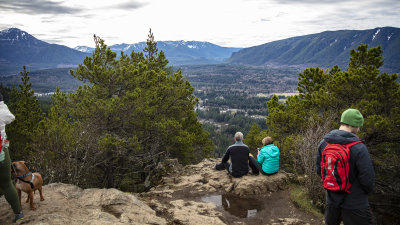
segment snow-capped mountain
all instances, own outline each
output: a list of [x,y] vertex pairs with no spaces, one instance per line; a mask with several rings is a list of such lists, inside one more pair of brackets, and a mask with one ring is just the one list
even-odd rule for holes
[[[174,65],[199,64],[211,64],[220,63],[224,61],[230,57],[232,53],[240,50],[240,48],[236,48],[222,47],[208,42],[190,41],[158,41],[157,44],[158,49],[163,51],[171,64]],[[146,46],[146,42],[138,42],[140,43],[130,44],[123,43],[109,46],[111,50],[119,54],[121,51],[129,55],[132,51],[137,52],[141,52]],[[74,49],[86,53],[92,53],[95,49],[90,47],[84,46],[78,46]]]
[[14,28],[10,28],[5,30],[0,31],[0,75],[10,73],[14,73],[22,70],[24,64],[27,66],[28,70],[33,70],[50,68],[69,67],[75,66],[82,62],[83,60],[88,54],[83,53],[65,46],[54,44],[50,44],[37,39],[33,36],[24,31]]
[[259,66],[271,64],[276,65],[296,65],[307,68],[311,66],[330,67],[337,64],[343,69],[347,69],[350,55],[350,50],[356,48],[361,44],[368,44],[369,47],[374,47],[380,45],[383,51],[384,69],[389,72],[400,72],[400,28],[390,27],[379,27],[374,29],[362,30],[350,30],[328,31],[303,36],[299,36],[272,42],[261,45],[243,49],[233,54],[227,62],[231,63],[246,64]]
[[0,39],[1,43],[5,43],[6,42],[12,45],[38,46],[42,46],[45,45],[45,42],[41,41],[24,31],[22,31],[16,28],[11,28],[0,31]]
[[[26,65],[29,70],[33,70],[64,67],[73,67],[83,62],[84,57],[91,55],[95,48],[84,46],[79,46],[74,49],[65,46],[54,44],[50,44],[37,39],[33,36],[24,31],[14,28],[4,30],[0,31],[0,74],[17,72],[22,70],[22,66]],[[191,64],[213,64],[222,62],[230,57],[232,53],[239,50],[239,48],[231,48],[223,47],[206,42],[187,41],[169,41],[163,42],[157,42],[158,50],[163,50],[171,65],[177,66]],[[122,50],[125,54],[129,54],[133,51],[140,52],[146,47],[146,42],[131,44],[118,44],[110,46],[111,50],[119,54]]]
[[85,46],[78,46],[74,48],[75,50],[86,53],[91,53],[96,49],[91,47]]

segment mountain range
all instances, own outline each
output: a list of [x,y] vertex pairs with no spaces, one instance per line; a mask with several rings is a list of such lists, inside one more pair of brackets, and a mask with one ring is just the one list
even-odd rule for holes
[[369,47],[381,46],[383,51],[383,58],[384,62],[383,71],[400,73],[400,29],[392,27],[382,27],[368,30],[350,30],[328,31],[320,33],[294,37],[282,40],[271,42],[261,45],[243,49],[237,52],[233,53],[231,58],[226,62],[236,64],[242,64],[258,66],[273,65],[286,66],[284,65],[297,66],[305,68],[318,66],[327,68],[337,64],[342,69],[347,69],[350,55],[350,49],[354,49],[362,43],[370,45]]
[[[347,69],[351,49],[355,48],[362,43],[368,44],[370,48],[379,45],[383,48],[383,56],[384,62],[383,71],[400,73],[400,28],[388,27],[381,27],[367,30],[350,30],[328,31],[320,33],[294,37],[267,43],[257,46],[246,48],[236,48],[222,47],[208,42],[188,41],[157,41],[158,48],[164,52],[171,65],[177,66],[186,65],[217,64],[222,63],[258,66],[294,66],[305,68],[318,66],[325,68],[338,64],[342,70]],[[28,70],[31,71],[43,69],[73,67],[81,63],[86,56],[90,56],[94,49],[86,46],[79,46],[73,49],[62,45],[46,43],[23,31],[16,28],[10,28],[0,31],[0,76],[12,74],[22,70],[22,66],[26,65]],[[109,46],[111,50],[118,53],[122,51],[129,55],[132,51],[141,52],[146,45],[146,41],[134,44],[118,44]]]
[[[163,51],[169,61],[171,65],[186,65],[191,64],[195,65],[202,64],[212,64],[221,63],[228,59],[232,54],[232,53],[241,50],[238,48],[222,47],[208,42],[190,41],[157,41],[157,45],[158,49]],[[140,42],[135,44],[118,44],[109,46],[112,51],[118,53],[122,51],[126,54],[129,54],[133,51],[137,52],[141,52],[146,46],[146,42]],[[83,52],[88,53],[92,53],[95,49],[85,46],[79,46],[74,49]]]
[[[0,31],[0,74],[14,73],[22,70],[22,66],[26,65],[29,70],[35,70],[53,68],[74,67],[82,62],[86,56],[90,56],[94,49],[86,46],[79,46],[73,49],[62,45],[52,44],[47,43],[38,39],[24,31],[14,28],[10,28],[5,30]],[[158,49],[163,51],[171,64],[176,66],[192,64],[213,64],[220,63],[228,59],[233,52],[240,50],[240,48],[223,47],[208,42],[190,41],[159,41],[157,44]],[[119,53],[123,50],[125,54],[130,54],[133,50],[136,52],[142,51],[146,45],[146,41],[134,44],[118,44],[109,46],[112,51]]]

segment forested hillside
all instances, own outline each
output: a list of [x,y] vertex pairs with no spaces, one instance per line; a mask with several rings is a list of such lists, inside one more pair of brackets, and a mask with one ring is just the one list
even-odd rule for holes
[[382,46],[384,65],[381,69],[388,72],[400,72],[400,29],[392,27],[384,27],[367,30],[354,30],[326,31],[321,33],[294,37],[282,40],[272,42],[261,45],[243,49],[238,52],[234,53],[228,61],[230,63],[239,64],[262,65],[297,65],[302,68],[313,67],[317,66],[325,68],[331,67],[338,64],[340,68],[347,69],[349,61],[349,51],[355,48],[361,44],[367,44],[371,47]]

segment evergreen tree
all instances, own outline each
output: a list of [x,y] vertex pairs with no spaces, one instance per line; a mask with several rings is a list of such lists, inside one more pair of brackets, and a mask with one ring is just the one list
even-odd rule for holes
[[11,89],[5,86],[4,87],[2,83],[0,83],[0,93],[1,93],[3,97],[3,101],[7,103],[8,103],[8,102],[10,98]]
[[[48,126],[55,126],[67,123],[72,126],[65,131],[70,137],[71,146],[67,142],[63,149],[56,149],[59,155],[65,151],[70,152],[81,171],[87,171],[89,166],[95,176],[88,177],[82,172],[80,176],[88,185],[96,183],[99,187],[115,187],[133,191],[134,184],[141,184],[148,179],[150,173],[162,159],[170,157],[177,158],[183,164],[197,162],[204,157],[211,154],[213,146],[194,113],[194,107],[197,101],[193,94],[193,89],[188,81],[184,79],[180,71],[174,71],[167,66],[168,62],[163,52],[159,52],[153,35],[150,30],[144,54],[133,52],[129,56],[121,52],[121,56],[118,60],[115,53],[111,51],[99,37],[94,36],[96,47],[92,57],[86,57],[83,63],[75,71],[71,71],[71,75],[89,84],[81,86],[75,92],[64,97],[60,94],[56,99]],[[44,133],[50,141],[54,141],[50,133]],[[61,113],[62,117],[52,116],[56,112]],[[68,111],[59,111],[65,107]],[[76,131],[75,136],[70,131]],[[92,160],[87,160],[88,155]],[[80,150],[73,154],[76,149]]]
[[[84,180],[83,178],[92,176],[93,169],[90,165],[94,165],[94,157],[91,157],[88,152],[81,151],[82,147],[75,143],[82,143],[82,139],[88,138],[85,134],[79,130],[79,124],[73,120],[69,112],[70,107],[66,94],[61,92],[58,86],[55,94],[51,96],[53,104],[46,118],[39,125],[35,133],[36,138],[32,145],[35,150],[34,160],[30,164],[33,169],[47,175],[43,177],[46,182],[54,182],[71,183],[82,186],[91,186],[80,183]],[[85,179],[87,180],[89,184],[89,179]]]
[[31,85],[29,73],[26,69],[26,66],[22,66],[24,71],[20,72],[22,82],[19,86],[19,90],[15,88],[12,89],[9,103],[10,111],[15,115],[15,121],[7,126],[7,135],[10,142],[10,154],[13,160],[29,160],[33,152],[31,146],[35,139],[36,138],[34,134],[38,125],[43,119],[43,115],[37,99],[34,95],[34,90],[31,89]]
[[[277,134],[283,141],[281,148],[283,161],[287,161],[286,165],[297,166],[296,171],[313,171],[303,167],[307,165],[316,166],[312,162],[301,165],[296,164],[303,153],[298,153],[300,143],[315,141],[315,140],[304,140],[305,135],[321,140],[323,132],[319,130],[323,126],[325,132],[338,127],[341,113],[346,109],[351,107],[359,109],[365,118],[364,126],[358,135],[365,140],[371,153],[377,175],[377,183],[380,190],[400,191],[400,180],[396,178],[393,181],[393,174],[400,174],[399,160],[400,152],[398,146],[400,139],[400,107],[400,85],[397,81],[397,74],[380,73],[379,67],[383,65],[381,46],[368,49],[367,45],[363,44],[350,51],[350,59],[348,71],[341,71],[338,66],[325,70],[318,68],[309,68],[300,73],[298,87],[299,95],[291,97],[284,103],[279,103],[277,98],[273,97],[267,104],[269,113],[267,118],[268,128]],[[308,174],[314,177],[315,174]],[[315,125],[320,123],[320,127]]]

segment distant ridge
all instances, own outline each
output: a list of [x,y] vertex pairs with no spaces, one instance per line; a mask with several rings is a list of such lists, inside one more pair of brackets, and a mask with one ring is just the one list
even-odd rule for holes
[[[400,73],[400,28],[388,27],[383,27],[366,30],[350,30],[326,31],[321,33],[294,37],[244,49],[223,47],[208,42],[188,41],[158,41],[158,49],[164,51],[171,65],[177,66],[186,65],[216,64],[223,63],[242,64],[258,66],[272,65],[281,66],[296,66],[303,68],[318,66],[325,68],[338,64],[343,69],[347,69],[350,49],[356,48],[359,44],[364,43],[372,47],[382,45],[384,61],[383,71]],[[79,46],[74,49],[61,45],[47,43],[36,38],[24,31],[13,28],[0,31],[0,76],[14,74],[22,70],[22,66],[26,65],[29,71],[45,69],[74,67],[82,63],[84,58],[91,55],[93,48],[83,46]],[[122,51],[128,55],[133,51],[138,52],[142,51],[146,44],[144,41],[136,44],[118,44],[110,46],[111,50],[118,53]]]
[[[11,28],[0,31],[0,75],[8,75],[22,70],[22,66],[26,65],[29,70],[37,70],[55,68],[75,67],[83,62],[84,57],[91,55],[94,49],[86,46],[79,46],[74,49],[63,45],[51,44],[45,42],[37,39],[26,32],[16,28]],[[236,48],[222,47],[208,42],[188,41],[159,41],[158,46],[159,50],[163,50],[171,65],[180,66],[178,65],[203,64],[216,64],[225,61],[231,56],[233,52],[240,50],[240,48]],[[146,46],[146,42],[142,42],[135,44],[119,44],[110,46],[111,50],[119,54],[122,50],[126,54],[130,54],[132,51],[139,52]]]
[[254,65],[258,66],[263,65],[295,65],[306,68],[311,66],[328,67],[338,64],[341,69],[347,69],[350,55],[350,49],[354,49],[362,43],[368,44],[370,48],[381,45],[383,50],[384,64],[384,71],[400,73],[400,28],[388,27],[381,27],[367,30],[350,30],[328,31],[311,35],[299,36],[272,42],[261,45],[243,49],[233,54],[228,63]]
[[0,31],[0,73],[5,73],[9,72],[22,71],[22,66],[25,65],[31,70],[53,68],[68,67],[75,66],[82,62],[83,60],[88,54],[70,48],[62,45],[50,44],[37,39],[26,32],[15,28],[10,28],[5,30]]
[[[241,48],[222,47],[208,42],[190,41],[157,41],[157,45],[158,49],[164,52],[171,65],[186,65],[191,64],[195,65],[202,64],[214,64],[223,62],[227,60],[231,56],[233,52],[239,51]],[[134,44],[118,44],[109,46],[111,50],[119,54],[122,51],[129,55],[133,51],[137,52],[141,52],[146,46],[146,42],[141,42]],[[86,53],[90,53],[94,51],[94,49],[86,46],[77,46],[75,49]]]

